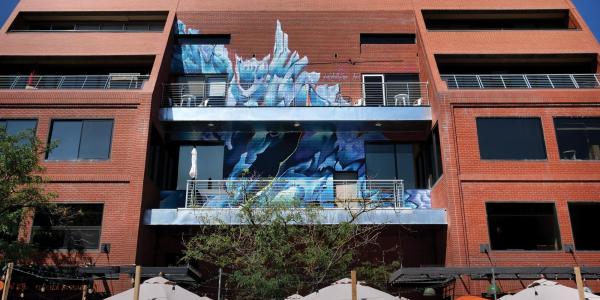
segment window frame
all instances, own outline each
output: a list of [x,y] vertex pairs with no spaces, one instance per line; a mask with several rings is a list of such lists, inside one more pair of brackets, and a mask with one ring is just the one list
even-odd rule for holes
[[[98,228],[98,248],[83,248],[82,251],[87,252],[99,252],[102,246],[103,230],[105,223],[106,202],[96,202],[74,201],[64,201],[62,202],[54,202],[55,204],[60,205],[102,205],[102,214],[99,226],[64,226],[66,225],[50,226],[47,228],[50,230],[56,228],[59,230],[73,228],[77,229],[86,228]],[[29,234],[28,243],[33,243],[34,230],[37,228],[42,228],[45,226],[35,226],[34,223],[35,215],[31,220],[31,226]],[[56,252],[62,252],[72,250],[72,249],[61,247],[59,248],[51,249],[51,251]]]
[[[563,251],[564,246],[563,243],[563,235],[561,231],[559,217],[556,202],[551,200],[543,201],[535,201],[529,200],[517,201],[519,200],[511,201],[503,201],[491,200],[484,202],[485,217],[486,227],[486,231],[490,248],[491,251],[502,252],[511,252],[546,253],[559,252]],[[548,250],[540,249],[494,249],[492,244],[492,240],[490,228],[490,215],[488,212],[488,204],[502,204],[506,205],[523,204],[535,205],[540,204],[548,204],[552,205],[554,218],[553,219],[553,225],[558,243],[557,249],[546,249]]]
[[[544,125],[540,116],[475,116],[475,133],[478,147],[479,157],[479,161],[487,161],[510,162],[541,162],[548,161],[548,149],[546,145],[546,138],[544,134]],[[478,120],[488,120],[490,119],[535,119],[539,121],[539,128],[541,136],[541,145],[543,150],[544,158],[483,158],[482,151]]]
[[[577,162],[590,162],[594,163],[596,162],[600,162],[600,159],[589,159],[591,158],[583,159],[579,159],[577,158],[573,159],[563,158],[562,156],[558,133],[559,129],[557,126],[558,119],[596,119],[600,122],[600,116],[553,116],[552,118],[554,129],[554,136],[555,136],[558,153],[559,160],[562,162],[574,161]],[[591,130],[586,127],[584,128],[580,128],[580,130],[586,130],[584,131]],[[586,146],[590,147],[589,146],[586,140]],[[597,130],[600,132],[600,129]]]
[[594,201],[567,201],[567,208],[569,219],[569,224],[573,241],[573,246],[576,251],[581,252],[600,252],[600,247],[597,249],[578,249],[577,246],[574,229],[573,226],[573,220],[574,220],[572,211],[571,210],[571,205],[596,205],[600,207],[600,202]]
[[0,118],[0,124],[3,123],[4,123],[5,127],[5,131],[8,126],[8,122],[13,121],[31,121],[35,122],[35,124],[33,128],[31,128],[33,131],[34,135],[37,135],[37,131],[39,123],[39,120],[35,118]]
[[[50,145],[52,142],[52,138],[56,121],[63,121],[72,122],[79,121],[81,125],[81,129],[79,134],[77,150],[77,157],[69,159],[51,159],[50,156],[52,151],[47,149],[45,156],[45,162],[53,162],[76,161],[90,161],[103,162],[112,160],[112,152],[113,142],[115,131],[115,127],[116,119],[112,118],[86,119],[62,119],[52,119],[50,122],[50,128],[49,128],[47,145]],[[96,159],[80,158],[82,135],[83,137],[83,127],[85,121],[111,121],[111,125],[110,138],[109,140],[107,158],[105,159]]]

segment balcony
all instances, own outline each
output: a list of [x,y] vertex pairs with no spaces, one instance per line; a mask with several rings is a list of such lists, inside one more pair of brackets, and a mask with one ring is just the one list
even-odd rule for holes
[[462,89],[466,90],[479,89],[595,89],[600,88],[600,74],[588,73],[590,74],[481,74],[455,74],[457,75],[447,74],[441,75],[442,80],[446,82],[448,89]]
[[260,207],[276,202],[285,202],[300,201],[303,205],[312,206],[319,206],[325,208],[363,208],[367,209],[380,208],[399,208],[404,207],[403,191],[403,180],[351,180],[279,179],[277,180],[188,180],[186,190],[186,208],[236,208],[241,206],[245,203],[251,202]]
[[149,79],[149,75],[144,75],[129,73],[115,73],[108,75],[41,75],[37,76],[25,75],[16,75],[0,76],[0,89],[8,89],[19,90],[24,89],[28,90],[65,89],[125,89],[127,90],[143,88],[145,82]]
[[[185,195],[185,207],[153,209],[146,211],[144,223],[148,225],[192,225],[241,224],[239,213],[242,205],[249,205],[257,209],[267,208],[274,204],[289,203],[291,209],[319,208],[320,220],[323,224],[336,224],[350,219],[352,215],[361,212],[357,222],[363,224],[447,224],[445,209],[431,209],[430,189],[416,189],[404,190],[403,180],[344,180],[322,179],[280,179],[274,180],[258,179],[256,180],[188,180]],[[173,198],[178,198],[177,193],[172,193]]]
[[164,121],[249,122],[257,121],[286,122],[317,122],[326,121],[341,122],[424,121],[431,120],[427,82],[371,83],[348,83],[290,84],[285,83],[271,84],[233,84],[221,82],[217,83],[172,83],[164,86],[163,107],[160,118]]
[[429,106],[428,82],[403,82],[401,83],[324,83],[319,86],[308,84],[254,84],[247,86],[240,84],[214,83],[172,83],[165,85],[165,93],[163,99],[163,106],[168,107],[234,107],[238,106],[249,107],[312,107],[331,106],[338,107],[361,106],[387,107],[406,106]]

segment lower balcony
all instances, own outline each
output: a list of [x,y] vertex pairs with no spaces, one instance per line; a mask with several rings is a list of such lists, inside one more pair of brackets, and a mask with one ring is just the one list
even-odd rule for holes
[[290,209],[308,209],[313,208],[320,214],[319,221],[323,224],[335,224],[349,220],[358,214],[357,222],[361,224],[418,224],[447,225],[445,209],[431,209],[430,189],[404,189],[403,180],[336,180],[330,179],[284,179],[200,180],[189,180],[185,191],[164,191],[161,208],[148,210],[145,215],[145,225],[198,225],[229,224],[242,224],[239,217],[241,207],[251,206],[258,210],[278,205],[289,205]]

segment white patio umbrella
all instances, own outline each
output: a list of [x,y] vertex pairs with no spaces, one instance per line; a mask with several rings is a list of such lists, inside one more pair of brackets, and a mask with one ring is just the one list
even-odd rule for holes
[[284,299],[287,300],[300,300],[304,298],[300,295],[298,294],[294,294],[289,296],[288,297]]
[[[525,289],[513,295],[507,295],[499,299],[501,300],[578,300],[578,290],[545,279],[541,279],[533,282]],[[585,292],[585,299],[600,299],[600,296]]]
[[196,147],[193,147],[191,151],[191,167],[189,172],[189,176],[193,179],[195,179],[197,175],[197,152]]
[[[335,283],[316,292],[310,294],[302,298],[304,300],[351,300],[352,292],[351,279],[345,278],[335,282]],[[406,298],[402,298],[388,294],[382,291],[363,285],[359,282],[357,285],[357,299],[378,300],[407,300]]]
[[[140,286],[139,300],[146,300],[159,299],[164,300],[199,300],[206,299],[205,297],[201,297],[188,291],[172,282],[162,277],[154,277],[143,282]],[[134,295],[134,290],[133,288],[105,299],[106,300],[132,300]]]

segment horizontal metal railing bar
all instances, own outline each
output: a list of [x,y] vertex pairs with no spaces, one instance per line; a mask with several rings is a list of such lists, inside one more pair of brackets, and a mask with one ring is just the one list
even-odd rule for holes
[[314,106],[338,106],[342,107],[355,106],[429,106],[428,82],[369,83],[353,82],[320,82],[316,84],[294,83],[264,83],[242,84],[219,82],[201,82],[199,83],[172,83],[164,85],[163,106],[168,107],[198,107],[265,106],[276,107],[299,106],[303,107]]
[[591,89],[600,88],[600,74],[589,73],[587,74],[442,74],[441,77],[446,83],[449,89],[564,89]]
[[116,73],[109,75],[12,75],[4,76],[0,75],[0,89],[92,89],[141,89],[150,76],[127,73]]
[[398,208],[403,206],[404,185],[402,180],[340,180],[292,179],[277,179],[271,180],[259,179],[253,180],[188,180],[186,188],[186,208],[225,208],[238,207],[249,201],[260,207],[267,206],[271,203],[276,203],[296,201],[307,206],[316,205],[324,207],[367,207],[371,208],[388,207]]

